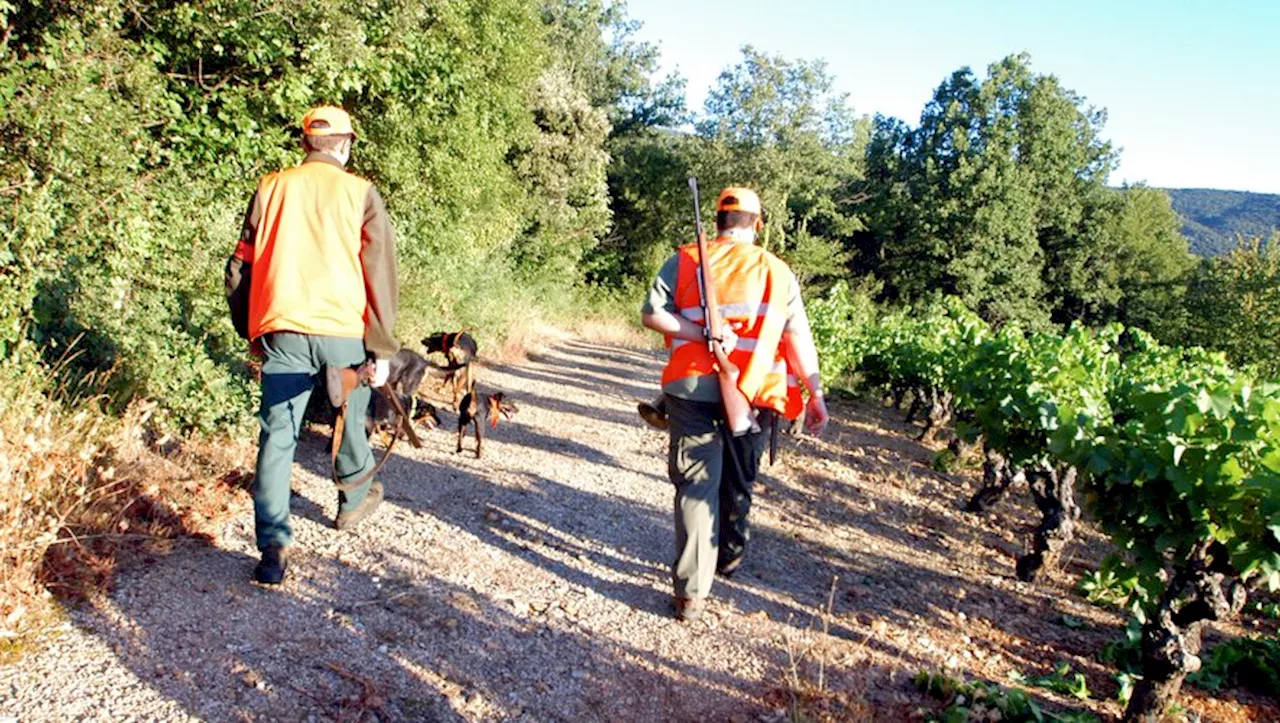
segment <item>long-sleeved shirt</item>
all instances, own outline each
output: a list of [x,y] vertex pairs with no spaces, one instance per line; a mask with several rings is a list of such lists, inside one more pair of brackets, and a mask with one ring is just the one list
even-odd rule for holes
[[[390,358],[400,348],[393,331],[397,309],[398,287],[394,233],[382,198],[372,184],[368,184],[363,201],[363,217],[360,224],[360,240],[359,261],[364,282],[365,304],[363,319],[365,348],[377,358]],[[252,340],[262,332],[250,328],[250,306],[254,258],[263,258],[256,246],[264,236],[259,232],[269,202],[258,190],[252,198],[245,215],[237,248],[227,263],[225,277],[226,293],[236,329],[242,337]],[[312,152],[304,159],[303,164],[324,163],[342,170],[342,164],[327,154]],[[300,263],[302,259],[277,258],[273,253],[270,263]],[[299,328],[290,330],[307,333],[312,330]]]

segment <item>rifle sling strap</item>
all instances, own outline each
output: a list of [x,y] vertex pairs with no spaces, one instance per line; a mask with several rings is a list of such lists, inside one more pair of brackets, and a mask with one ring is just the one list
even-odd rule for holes
[[352,481],[342,482],[337,471],[337,459],[346,425],[349,406],[346,400],[344,400],[335,421],[331,449],[331,460],[332,478],[338,490],[345,492],[351,491],[371,480],[389,459],[402,431],[406,431],[412,445],[416,448],[423,446],[412,428],[412,420],[403,408],[396,394],[388,391],[385,387],[377,388],[390,402],[396,415],[395,431],[382,457],[369,472]]

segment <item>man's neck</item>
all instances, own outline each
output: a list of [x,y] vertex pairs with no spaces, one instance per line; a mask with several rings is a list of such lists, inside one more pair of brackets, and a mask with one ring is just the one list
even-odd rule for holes
[[718,238],[739,243],[751,244],[755,242],[756,236],[754,229],[746,228],[734,228],[730,229],[725,229],[719,232]]
[[339,167],[345,168],[345,162],[339,157],[327,152],[319,151],[308,151],[303,162],[312,161],[318,161],[330,163]]

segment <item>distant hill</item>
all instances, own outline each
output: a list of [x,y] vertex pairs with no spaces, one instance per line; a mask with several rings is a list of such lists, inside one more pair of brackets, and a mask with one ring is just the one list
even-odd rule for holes
[[1267,237],[1280,228],[1280,195],[1206,189],[1163,189],[1170,195],[1173,209],[1181,215],[1184,221],[1183,232],[1190,240],[1191,250],[1200,256],[1212,256],[1227,252],[1235,247],[1237,235]]

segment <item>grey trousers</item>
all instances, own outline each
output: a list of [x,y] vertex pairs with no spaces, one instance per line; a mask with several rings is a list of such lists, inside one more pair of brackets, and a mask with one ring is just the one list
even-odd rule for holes
[[676,556],[673,566],[674,594],[683,598],[704,598],[709,594],[716,571],[744,555],[749,535],[747,520],[754,485],[768,438],[767,423],[772,412],[762,412],[762,431],[732,438],[727,433],[720,404],[689,401],[666,395],[665,400],[670,422],[670,441],[667,472],[675,488],[674,509]]

